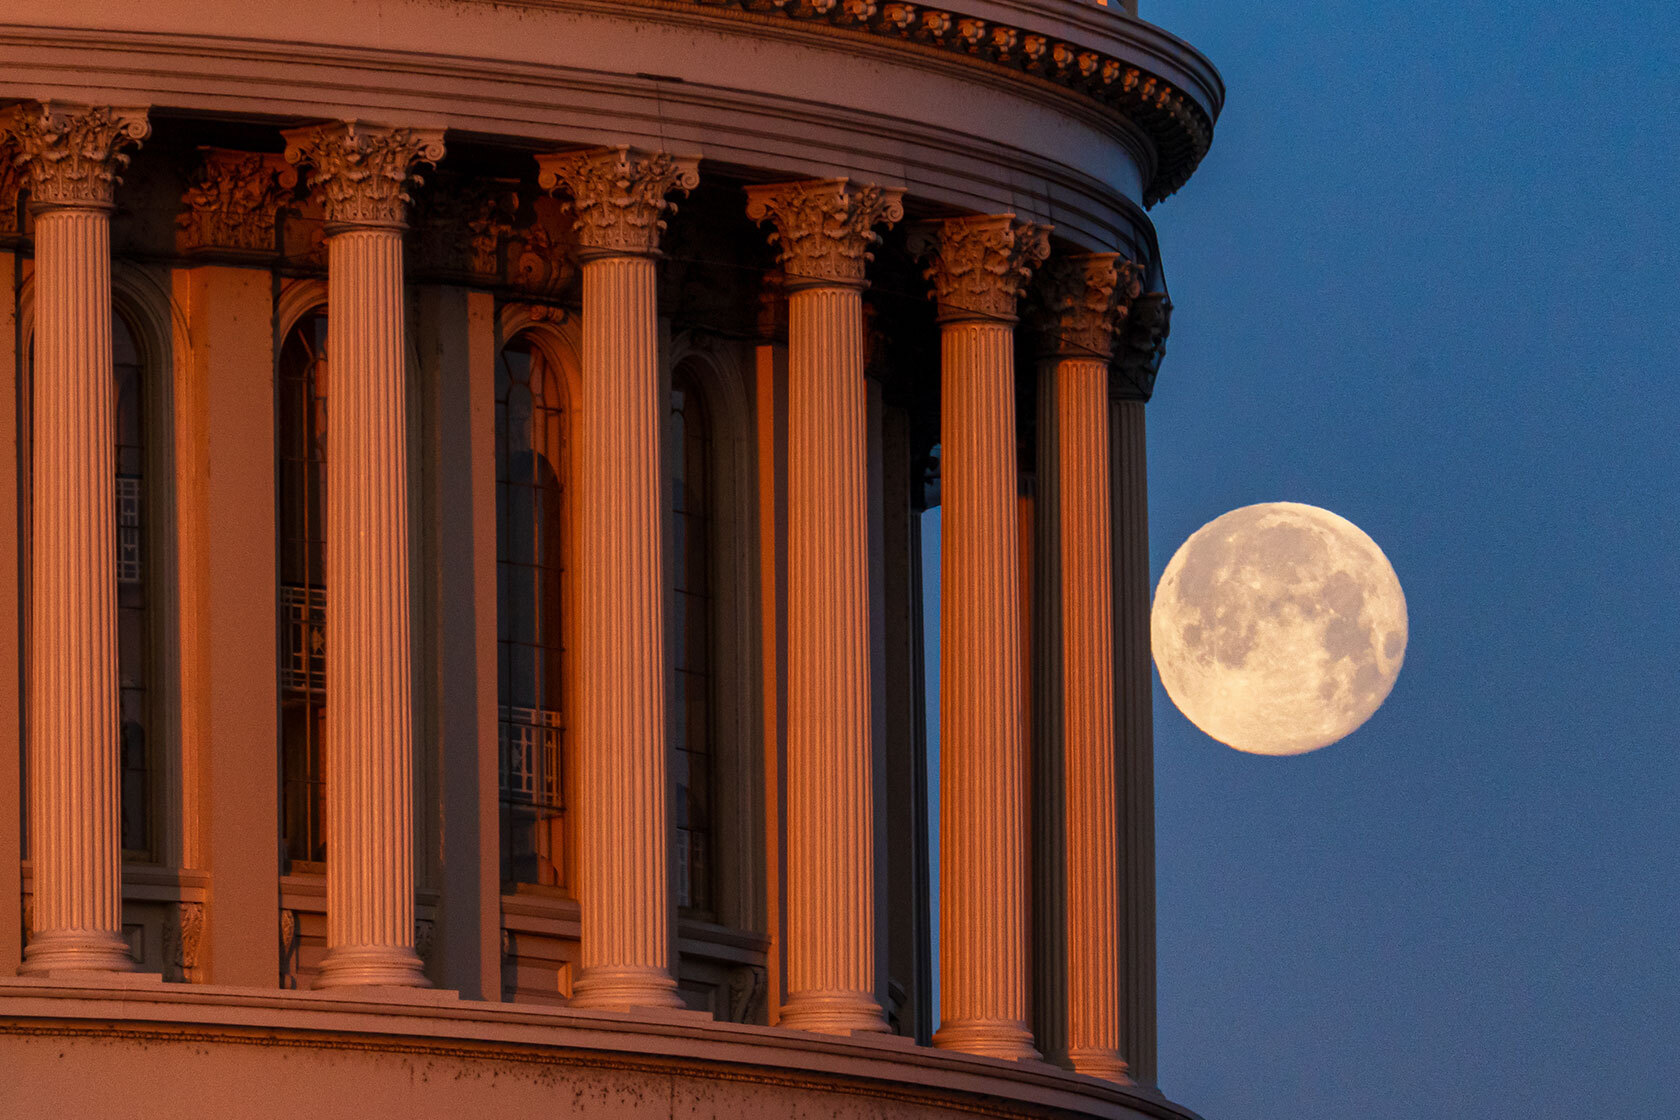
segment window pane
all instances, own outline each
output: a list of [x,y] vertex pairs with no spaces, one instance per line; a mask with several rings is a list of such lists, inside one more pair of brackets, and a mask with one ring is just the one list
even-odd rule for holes
[[288,861],[317,863],[326,860],[325,811],[325,619],[327,591],[324,578],[324,534],[326,403],[326,314],[319,310],[303,316],[282,343],[277,380],[278,529],[281,585],[279,590],[280,700],[283,844]]
[[678,776],[674,813],[678,855],[675,872],[679,908],[706,916],[712,909],[712,792],[711,715],[713,686],[711,631],[710,446],[709,424],[691,369],[685,364],[673,374],[669,428],[669,455],[672,543],[676,594],[671,596],[676,686],[670,721],[672,766]]
[[526,336],[510,340],[499,357],[496,381],[497,505],[502,871],[503,881],[565,887],[563,631],[566,416],[560,374]]

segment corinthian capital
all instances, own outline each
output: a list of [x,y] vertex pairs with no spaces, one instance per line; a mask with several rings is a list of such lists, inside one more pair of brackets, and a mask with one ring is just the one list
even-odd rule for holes
[[769,184],[747,188],[749,218],[762,223],[766,218],[773,222],[772,242],[781,244],[781,260],[789,289],[813,286],[864,287],[866,264],[873,258],[869,248],[881,240],[874,227],[883,223],[890,225],[903,217],[902,189],[885,189],[872,185],[853,188],[845,178]]
[[574,201],[579,246],[584,255],[652,255],[658,251],[660,235],[666,224],[661,215],[676,208],[665,196],[675,190],[685,193],[698,185],[697,159],[619,146],[537,156],[540,186],[549,192],[563,187]]
[[925,272],[938,306],[938,317],[941,322],[972,320],[1015,321],[1018,301],[1038,264],[1049,256],[1049,227],[1019,221],[1011,214],[946,219],[924,228],[918,240],[928,263]]
[[309,167],[308,185],[321,200],[327,225],[404,229],[410,186],[422,182],[412,169],[417,162],[436,164],[444,155],[443,131],[384,127],[348,121],[282,132],[287,144],[285,158],[291,164]]
[[240,253],[269,253],[276,249],[276,218],[296,180],[296,171],[279,155],[204,148],[183,195],[184,211],[176,220],[181,232],[181,248],[186,251],[219,250]]
[[1113,355],[1115,337],[1124,322],[1131,302],[1139,292],[1137,265],[1114,253],[1095,253],[1053,257],[1041,270],[1034,292],[1034,313],[1044,357],[1083,357],[1106,360]]
[[125,149],[138,144],[151,134],[145,108],[117,108],[44,102],[15,105],[0,116],[0,138],[10,141],[12,161],[25,174],[32,205],[37,208],[109,208],[122,170],[130,158]]
[[1110,388],[1116,395],[1126,399],[1148,400],[1152,393],[1157,373],[1165,354],[1173,303],[1163,290],[1134,296],[1130,301],[1111,366]]

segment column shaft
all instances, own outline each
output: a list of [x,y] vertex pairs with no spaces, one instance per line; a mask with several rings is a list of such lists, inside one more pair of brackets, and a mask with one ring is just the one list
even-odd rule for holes
[[1028,1027],[1024,723],[1021,653],[1013,351],[1013,329],[1007,322],[961,321],[942,326],[942,482],[943,500],[940,813],[942,1027],[933,1040],[939,1046],[1005,1058],[1036,1057]]
[[1130,1064],[1131,1076],[1143,1084],[1154,1084],[1157,1076],[1155,866],[1149,544],[1144,400],[1112,401],[1109,407],[1112,460],[1112,524],[1114,567],[1115,700],[1119,762],[1121,915],[1122,1007],[1121,1052]]
[[1066,864],[1067,1058],[1078,1072],[1119,1080],[1127,1078],[1120,1051],[1119,852],[1116,811],[1109,478],[1108,469],[1107,360],[1063,359],[1054,366],[1056,418],[1062,707],[1063,783]]
[[579,893],[582,904],[582,969],[572,1002],[579,1007],[680,1006],[671,972],[672,932],[669,873],[662,566],[662,497],[654,261],[649,256],[597,256],[583,264],[582,408],[579,423],[583,467],[578,518],[582,616],[579,640],[580,707],[577,721],[581,784]]
[[781,1014],[782,1025],[837,1032],[886,1029],[874,991],[876,969],[867,479],[867,400],[863,373],[861,292],[853,286],[798,289],[789,298],[789,530],[787,821],[789,999]]
[[338,228],[328,239],[329,296],[328,395],[332,410],[328,431],[326,517],[327,635],[327,743],[328,950],[315,985],[426,985],[414,947],[412,729],[402,231],[386,227]]
[[33,498],[29,688],[31,853],[34,861],[35,933],[20,971],[30,973],[85,969],[121,971],[133,968],[122,934],[115,577],[114,455],[109,216],[102,206],[40,211],[36,221],[36,304],[33,431]]

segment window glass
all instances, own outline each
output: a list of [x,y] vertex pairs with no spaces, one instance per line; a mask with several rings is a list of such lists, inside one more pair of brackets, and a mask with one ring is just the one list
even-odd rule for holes
[[154,857],[154,796],[155,770],[148,701],[152,648],[148,588],[146,441],[142,360],[131,328],[121,315],[112,315],[114,394],[116,558],[122,847],[127,858],[144,860]]
[[565,504],[566,418],[560,373],[528,337],[518,336],[505,346],[498,361],[496,387],[498,657],[502,879],[508,882],[566,887],[564,771],[566,731],[563,616]]
[[325,745],[325,646],[324,511],[326,456],[326,314],[318,310],[305,316],[288,334],[281,348],[278,376],[277,441],[279,577],[280,707],[283,847],[290,864],[320,865],[326,857],[324,757]]

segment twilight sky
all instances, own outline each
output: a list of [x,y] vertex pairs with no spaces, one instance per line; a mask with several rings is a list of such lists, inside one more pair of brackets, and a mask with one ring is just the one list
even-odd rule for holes
[[[1210,1120],[1635,1120],[1680,1116],[1680,279],[1680,6],[1666,0],[1599,3],[1145,0],[1143,15],[1207,52],[1230,87],[1211,155],[1187,187],[1154,209],[1175,308],[1169,351],[1149,413],[1153,581],[1188,535],[1222,513],[1258,501],[1319,504],[1357,523],[1385,550],[1406,589],[1411,624],[1406,663],[1388,703],[1348,740],[1296,759],[1241,755],[1196,731],[1155,684],[1161,1088]],[[937,736],[937,512],[927,522],[930,731]]]
[[1169,351],[1149,414],[1153,576],[1203,522],[1253,501],[1292,500],[1324,506],[1359,524],[1387,552],[1408,594],[1412,640],[1395,693],[1365,728],[1327,750],[1294,759],[1243,756],[1196,732],[1156,685],[1161,1067],[1163,1090],[1211,1120],[1529,1120],[1680,1116],[1680,404],[1680,5],[1652,0],[1596,3],[1146,0],[1143,15],[1208,53],[1230,89],[1211,155],[1186,189],[1154,209],[1176,311]]

